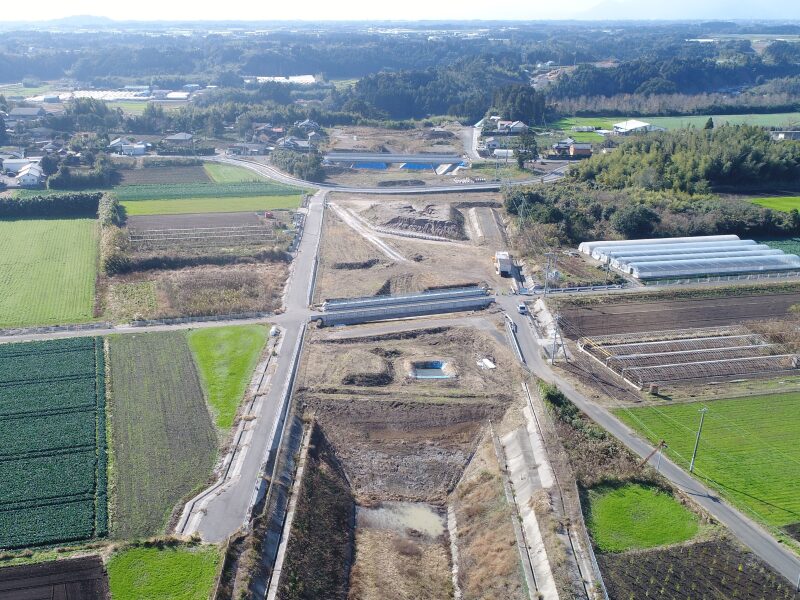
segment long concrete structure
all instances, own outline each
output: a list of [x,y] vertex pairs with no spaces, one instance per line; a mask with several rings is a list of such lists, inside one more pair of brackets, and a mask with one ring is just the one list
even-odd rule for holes
[[447,154],[403,154],[368,152],[331,152],[324,155],[324,162],[330,164],[369,163],[395,164],[406,163],[431,165],[435,166],[460,164],[466,160],[462,156]]

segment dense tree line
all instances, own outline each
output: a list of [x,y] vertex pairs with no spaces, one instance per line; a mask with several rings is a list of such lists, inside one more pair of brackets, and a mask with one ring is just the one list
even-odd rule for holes
[[550,108],[556,114],[572,116],[593,116],[597,115],[623,117],[642,116],[667,116],[717,114],[735,114],[793,112],[800,110],[800,83],[797,91],[759,91],[763,86],[737,95],[718,93],[641,95],[643,94],[620,94],[612,96],[583,96],[548,100]]
[[279,168],[303,180],[319,182],[324,181],[325,175],[320,155],[316,153],[305,154],[289,150],[275,150],[271,156],[271,162]]
[[464,59],[446,67],[423,71],[381,72],[363,77],[342,99],[341,110],[360,113],[364,116],[395,119],[422,118],[433,115],[449,115],[465,117],[470,120],[479,119],[491,104],[497,89],[511,86],[509,93],[499,97],[501,102],[516,111],[535,111],[535,92],[530,98],[519,91],[526,78],[519,68],[482,57],[473,59]]
[[98,214],[98,207],[103,193],[66,193],[58,194],[24,197],[8,197],[0,199],[0,218],[41,217],[93,217]]
[[591,64],[583,64],[573,71],[561,77],[548,91],[552,98],[565,98],[585,96],[613,96],[621,94],[637,94],[646,96],[665,94],[699,94],[756,85],[768,79],[800,75],[800,64],[782,62],[774,64],[748,54],[740,54],[727,60],[720,60],[719,56],[700,58],[671,57],[665,60],[653,60],[648,58],[622,63],[613,68],[601,68]]
[[668,191],[650,191],[639,188],[620,190],[598,189],[588,184],[566,181],[553,185],[538,185],[525,188],[517,187],[504,192],[506,210],[513,216],[521,239],[544,245],[563,244],[575,245],[585,240],[725,234],[736,234],[746,237],[800,234],[800,216],[797,212],[783,213],[763,208],[741,199],[706,194],[691,196],[684,193]]
[[758,186],[796,185],[800,177],[800,142],[773,142],[768,132],[759,127],[740,125],[726,126],[711,130],[690,129],[639,136],[623,141],[615,151],[609,154],[599,154],[577,165],[569,174],[574,178],[608,188],[638,187],[649,190],[672,190],[693,193],[704,193],[714,188]]
[[90,169],[76,169],[61,163],[56,173],[47,178],[47,185],[48,189],[69,190],[77,190],[108,187],[116,183],[117,171],[106,155],[99,155]]

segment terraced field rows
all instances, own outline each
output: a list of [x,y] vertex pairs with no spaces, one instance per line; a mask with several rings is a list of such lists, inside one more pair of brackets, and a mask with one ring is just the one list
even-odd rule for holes
[[66,340],[0,345],[0,549],[84,539],[107,534],[107,509],[105,431],[105,385],[102,341],[98,338],[78,338]]

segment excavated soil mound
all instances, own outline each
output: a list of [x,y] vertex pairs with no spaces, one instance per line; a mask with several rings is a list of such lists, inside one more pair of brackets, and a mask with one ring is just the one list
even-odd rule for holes
[[319,424],[339,457],[358,502],[389,500],[444,502],[459,479],[474,450],[488,420],[500,418],[504,407],[485,404],[429,404],[401,401],[380,401],[308,397],[303,400],[315,411]]
[[403,231],[448,238],[456,240],[468,240],[464,226],[464,218],[460,211],[448,204],[433,204],[417,205],[401,202],[374,204],[361,214],[377,226]]

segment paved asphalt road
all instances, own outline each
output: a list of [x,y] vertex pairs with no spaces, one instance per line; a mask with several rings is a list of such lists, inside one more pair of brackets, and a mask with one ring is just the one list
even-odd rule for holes
[[[270,165],[250,160],[237,159],[219,156],[204,159],[235,165],[244,166],[267,177],[286,184],[308,188],[313,187],[321,190],[382,195],[413,194],[455,192],[484,191],[495,191],[501,188],[501,182],[490,182],[482,183],[438,186],[432,185],[428,186],[385,188],[365,188],[341,186],[328,183],[318,183],[307,181],[290,176],[276,169]],[[561,179],[569,165],[567,164],[542,177],[531,178],[525,180],[505,182],[512,185],[520,185],[538,183],[550,183]]]
[[[793,583],[797,581],[800,574],[800,558],[792,551],[779,544],[770,533],[724,501],[712,491],[664,456],[661,462],[661,474],[690,496],[711,515],[726,527],[758,556]],[[543,380],[555,383],[574,404],[638,455],[644,458],[652,452],[653,447],[620,421],[610,412],[594,403],[554,372],[542,357],[529,318],[517,312],[518,297],[502,296],[496,300],[517,325],[517,337],[528,367],[532,372]]]
[[285,300],[285,313],[272,320],[280,325],[284,336],[271,386],[262,404],[262,411],[251,424],[256,429],[246,453],[239,474],[224,487],[207,505],[198,528],[202,538],[209,541],[222,541],[242,525],[255,489],[260,470],[266,458],[268,439],[281,405],[284,389],[292,363],[292,355],[298,339],[309,316],[308,303],[308,292],[313,275],[314,260],[322,224],[324,192],[319,192],[311,198],[303,235],[297,256],[293,262],[293,270]]

